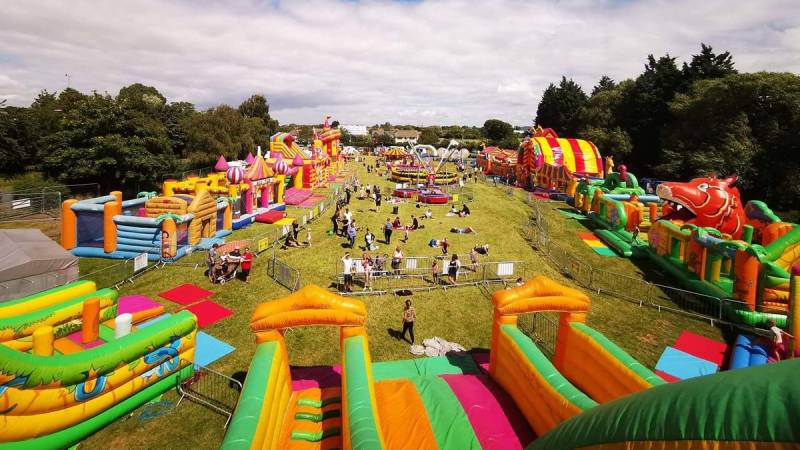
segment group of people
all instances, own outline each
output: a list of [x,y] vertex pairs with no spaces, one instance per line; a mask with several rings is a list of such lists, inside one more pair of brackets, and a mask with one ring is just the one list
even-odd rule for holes
[[306,227],[306,241],[304,244],[299,241],[299,237],[300,227],[298,222],[295,219],[292,223],[291,230],[284,236],[283,249],[306,246],[310,247],[312,240],[312,235],[310,227]]
[[[384,268],[385,263],[389,257],[387,253],[381,254],[377,254],[373,257],[369,252],[364,252],[359,260],[354,260],[348,251],[342,258],[343,268],[343,292],[352,292],[353,278],[354,273],[358,272],[356,264],[364,275],[363,291],[372,290],[372,285],[373,277],[388,274]],[[398,271],[399,267],[395,270],[394,256],[392,259],[392,267],[393,271]],[[395,254],[399,251],[399,247]]]
[[449,214],[452,215],[456,215],[460,217],[464,217],[469,216],[471,212],[469,207],[468,207],[466,203],[463,203],[461,210],[457,209],[455,204],[451,205],[451,208]]
[[239,273],[242,281],[247,284],[253,261],[255,255],[251,252],[249,247],[245,247],[244,252],[241,252],[239,247],[235,247],[233,250],[226,254],[219,251],[219,244],[213,244],[208,251],[206,259],[207,267],[207,275],[212,283],[219,283],[227,281],[231,279]]

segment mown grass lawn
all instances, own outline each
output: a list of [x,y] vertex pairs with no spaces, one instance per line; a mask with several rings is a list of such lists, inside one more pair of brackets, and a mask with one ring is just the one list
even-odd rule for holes
[[[484,261],[523,260],[526,276],[546,275],[568,284],[574,284],[556,271],[523,237],[522,228],[531,210],[522,200],[525,193],[517,190],[512,196],[488,184],[474,184],[475,200],[470,205],[473,214],[467,218],[445,217],[447,207],[433,207],[434,219],[422,222],[426,228],[410,233],[409,242],[401,244],[405,256],[433,256],[441,251],[428,247],[428,240],[447,237],[451,244],[451,252],[463,255],[475,244],[490,244],[491,251]],[[204,276],[204,254],[193,254],[181,260],[186,265],[155,269],[120,288],[122,294],[140,293],[159,301],[172,313],[180,306],[161,299],[156,294],[182,283],[194,283],[215,293],[213,300],[234,311],[235,315],[202,330],[236,347],[236,351],[211,365],[214,370],[230,375],[247,369],[255,350],[253,335],[249,329],[249,320],[255,306],[287,295],[288,291],[266,276],[265,258],[256,259],[249,284],[237,281],[213,286]],[[147,449],[218,448],[224,434],[222,416],[190,402],[183,402],[179,408],[165,415],[146,421],[139,420],[137,411],[86,440],[80,447],[86,449],[133,448]],[[605,334],[651,369],[661,352],[685,329],[719,339],[719,332],[704,322],[669,313],[662,313],[620,300],[589,293],[594,301],[588,323]],[[418,312],[416,327],[417,341],[437,335],[469,348],[488,348],[490,340],[491,303],[486,291],[475,286],[415,293],[411,298]],[[313,283],[327,287],[332,283],[338,267],[337,262],[345,251],[343,238],[329,235],[331,210],[311,225],[312,247],[277,251],[280,258],[301,271],[301,285]],[[367,325],[373,362],[411,357],[407,344],[392,337],[390,330],[400,330],[403,297],[386,295],[361,297],[368,309]],[[340,360],[337,329],[326,327],[295,328],[286,334],[292,365],[336,364]],[[589,260],[640,277],[639,268],[620,258],[600,258],[574,235],[583,226],[548,208],[547,215],[560,226],[555,237]],[[371,228],[382,242],[381,224],[390,216],[391,206],[384,203],[380,212],[371,211],[372,203],[353,197],[350,206],[358,226]],[[274,232],[275,226],[256,224],[235,233],[230,239],[252,238]],[[362,183],[379,184],[386,192],[394,184],[367,173],[363,165],[352,163]],[[115,265],[109,260],[82,260],[82,274]],[[411,214],[420,215],[424,210],[415,208],[413,202],[400,205],[399,216],[404,223],[409,223]],[[101,284],[114,279],[115,267],[93,275]],[[477,234],[451,234],[450,227],[475,227]],[[395,232],[391,248],[381,243],[379,251],[390,253],[400,236]],[[302,214],[303,209],[289,208],[290,217]],[[363,227],[357,238],[357,245],[363,245]],[[176,395],[170,392],[164,399],[176,400]]]

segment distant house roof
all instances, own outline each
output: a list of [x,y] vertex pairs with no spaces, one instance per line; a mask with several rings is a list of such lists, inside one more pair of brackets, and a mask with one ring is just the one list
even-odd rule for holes
[[394,136],[395,130],[389,129],[388,130],[380,127],[379,127],[372,130],[371,133],[374,136],[380,136],[385,135],[390,136]]
[[364,136],[368,135],[367,127],[364,125],[341,125],[340,128],[346,131],[351,135],[356,136]]
[[419,138],[420,134],[421,134],[419,131],[415,130],[397,130],[394,135],[395,138]]

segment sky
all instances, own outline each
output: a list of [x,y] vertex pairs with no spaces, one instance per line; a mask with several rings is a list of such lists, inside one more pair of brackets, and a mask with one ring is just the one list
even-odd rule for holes
[[0,98],[12,105],[28,105],[41,90],[60,91],[68,85],[84,92],[116,93],[125,85],[139,82],[154,86],[171,101],[188,101],[203,109],[224,103],[235,106],[253,93],[264,93],[271,105],[271,115],[282,123],[320,123],[324,114],[331,114],[342,123],[367,125],[386,122],[417,125],[452,124],[481,125],[487,118],[498,118],[516,125],[530,125],[543,90],[563,75],[578,81],[588,92],[604,73],[619,81],[641,73],[647,54],[677,56],[680,62],[699,52],[700,41],[712,45],[716,51],[731,51],[739,71],[787,71],[800,73],[800,1],[796,0],[463,0],[381,1],[307,0],[285,1],[229,0],[55,1],[4,1],[0,18]]

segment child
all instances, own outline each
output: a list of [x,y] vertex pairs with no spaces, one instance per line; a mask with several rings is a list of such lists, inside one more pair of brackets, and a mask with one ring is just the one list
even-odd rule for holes
[[432,271],[433,283],[438,286],[440,284],[439,279],[441,272],[441,268],[440,270],[438,259],[434,257],[431,268]]
[[249,274],[251,269],[254,255],[248,247],[246,247],[242,256],[241,268],[242,272],[242,278],[243,282],[248,283]]
[[311,247],[312,240],[312,236],[311,229],[309,228],[307,228],[307,232],[306,236],[307,246],[310,247]]

